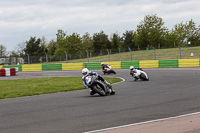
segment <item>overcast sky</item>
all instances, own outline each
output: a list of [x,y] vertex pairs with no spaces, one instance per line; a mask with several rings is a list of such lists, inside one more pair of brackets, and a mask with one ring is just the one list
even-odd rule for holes
[[188,21],[193,19],[197,26],[200,25],[200,0],[0,0],[0,43],[6,46],[8,51],[15,50],[17,47],[17,45],[28,40],[32,37],[41,38],[43,35],[48,41],[56,39],[56,34],[59,29],[67,32],[67,34],[77,33],[81,35],[87,32],[91,35],[98,33],[102,30],[110,36],[113,33],[117,33],[121,34],[128,30],[135,30],[142,20],[148,15],[157,14],[157,16],[162,18],[165,23],[165,25],[168,29],[172,29],[174,25],[179,23]]

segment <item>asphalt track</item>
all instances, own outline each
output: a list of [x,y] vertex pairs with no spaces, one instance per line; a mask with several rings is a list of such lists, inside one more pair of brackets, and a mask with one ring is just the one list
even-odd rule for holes
[[[140,81],[134,82],[130,77],[128,69],[117,70],[117,75],[108,75],[115,77],[121,77],[125,79],[125,82],[113,85],[116,91],[116,95],[112,96],[101,97],[97,95],[93,96],[89,96],[89,90],[83,90],[33,96],[0,100],[0,133],[57,133],[77,133],[90,131],[112,127],[148,121],[182,115],[196,112],[200,112],[200,91],[199,87],[200,79],[200,68],[192,68],[182,69],[176,68],[174,69],[144,69],[148,74],[150,78],[150,81]],[[0,80],[20,78],[31,78],[59,76],[81,76],[80,71],[53,71],[51,72],[20,72],[18,76],[8,77],[1,77]],[[97,70],[98,74],[102,74],[101,71]]]

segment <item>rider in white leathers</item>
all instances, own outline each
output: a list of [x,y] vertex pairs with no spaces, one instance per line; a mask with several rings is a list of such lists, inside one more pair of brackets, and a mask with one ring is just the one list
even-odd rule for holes
[[143,68],[135,68],[134,66],[130,66],[130,75],[133,76],[135,82],[136,80],[137,82],[138,78],[139,80],[142,73],[146,75],[148,79],[148,77],[147,74],[141,69]]

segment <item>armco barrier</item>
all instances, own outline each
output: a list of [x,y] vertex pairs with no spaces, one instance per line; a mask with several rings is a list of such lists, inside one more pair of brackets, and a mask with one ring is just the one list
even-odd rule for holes
[[93,69],[101,69],[101,62],[94,62],[90,63],[84,63],[84,68]]
[[179,63],[179,67],[199,67],[200,66],[199,63],[199,59],[180,59],[177,61],[179,61],[178,65]]
[[65,63],[67,64],[62,64],[62,70],[82,70],[84,65],[82,64],[84,63]]
[[[104,64],[108,64],[112,66],[113,69],[127,69],[131,66],[145,68],[160,68],[179,67],[199,67],[200,65],[200,59],[179,59],[175,60],[155,60],[137,61],[130,61],[112,62],[104,62]],[[37,64],[29,65],[20,65],[2,66],[1,64],[0,69],[3,68],[15,67],[16,68],[20,70],[18,71],[39,71],[58,70],[82,70],[83,68],[94,69],[101,69],[101,62],[89,62],[85,63],[72,63],[54,64],[43,64],[35,65]],[[1,74],[3,73],[5,72],[1,72]]]
[[158,68],[159,67],[158,62],[158,60],[150,60],[146,61],[139,61],[139,66],[142,68]]
[[37,65],[33,64],[35,65],[22,65],[22,71],[42,71],[42,65],[40,64],[41,65]]
[[174,67],[174,68],[178,67],[178,60],[159,60],[159,68],[167,68]]
[[122,61],[121,64],[121,68],[124,69],[130,68],[130,66],[139,67],[139,61]]
[[42,71],[56,70],[62,70],[62,64],[42,64]]
[[114,69],[121,69],[121,62],[104,62],[104,64],[108,64]]
[[14,68],[15,67],[16,68],[17,66],[18,70],[18,71],[22,71],[22,65],[4,65],[3,68]]

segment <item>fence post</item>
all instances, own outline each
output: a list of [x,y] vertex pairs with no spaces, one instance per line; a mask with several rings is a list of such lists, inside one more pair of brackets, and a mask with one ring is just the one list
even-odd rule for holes
[[154,47],[153,46],[154,52],[154,60],[156,60],[156,51]]
[[86,50],[88,62],[89,62],[89,54],[87,50]]
[[129,46],[128,48],[130,52],[131,60],[132,62],[132,51]]
[[64,51],[66,56],[66,64],[67,62],[67,53],[68,52]]
[[46,59],[46,63],[48,63],[48,57],[46,52],[45,51]]
[[178,45],[179,49],[180,57],[181,60],[181,47]]
[[108,56],[108,62],[110,62],[110,57],[109,50],[107,48]]
[[30,64],[30,59],[29,54],[27,54],[28,58],[28,64]]
[[14,56],[10,55],[10,65],[13,65],[14,60],[13,62],[13,57]]

